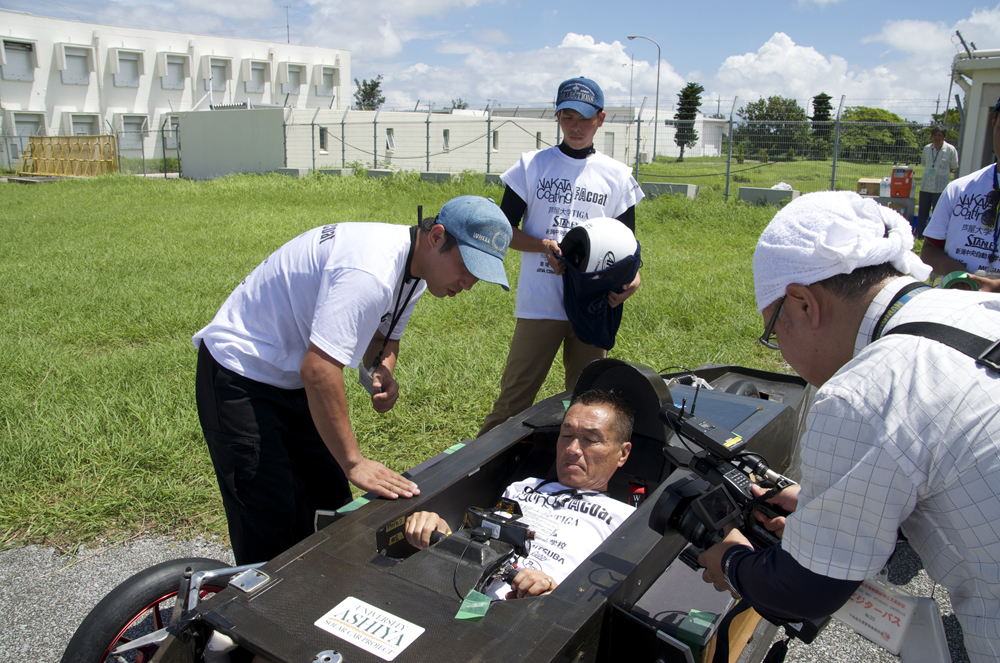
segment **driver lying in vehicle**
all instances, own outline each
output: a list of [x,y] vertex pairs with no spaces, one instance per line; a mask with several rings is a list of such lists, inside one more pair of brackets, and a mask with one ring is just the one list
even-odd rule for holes
[[[622,399],[606,391],[590,390],[575,397],[564,415],[556,448],[557,482],[531,478],[511,483],[502,496],[518,502],[523,513],[523,521],[536,532],[529,556],[518,560],[520,570],[511,582],[511,590],[507,592],[503,582],[495,580],[485,593],[492,598],[519,598],[549,593],[602,543],[635,509],[631,506],[613,499],[606,493],[609,481],[617,469],[625,463],[630,453],[633,413]],[[433,531],[451,534],[451,528],[437,513],[423,511],[410,514],[405,525],[406,540],[417,549],[427,548]]]

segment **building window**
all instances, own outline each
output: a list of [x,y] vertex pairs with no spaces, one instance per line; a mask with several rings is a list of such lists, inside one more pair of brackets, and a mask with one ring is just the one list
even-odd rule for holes
[[96,115],[71,114],[69,120],[70,135],[77,136],[95,136],[100,134],[100,120]]
[[321,152],[328,152],[328,129],[325,127],[319,127],[319,148]]
[[330,97],[334,96],[334,88],[340,86],[339,75],[339,68],[322,65],[316,65],[316,95],[321,96]]
[[391,151],[395,149],[394,138],[394,128],[386,128],[386,150]]
[[542,149],[543,142],[542,141],[542,133],[540,132],[536,132],[536,148],[534,149],[538,150]]
[[121,125],[118,145],[120,149],[133,149],[137,150],[142,148],[142,140],[146,136],[147,120],[146,116],[136,115],[121,116]]
[[140,76],[144,74],[143,60],[143,56],[142,52],[136,51],[126,51],[118,50],[112,64],[117,63],[117,71],[113,72],[113,83],[115,87],[138,88]]
[[211,78],[206,78],[204,84],[205,89],[207,92],[211,86],[211,91],[218,91],[225,92],[227,88],[227,82],[230,77],[229,72],[231,66],[229,60],[224,59],[212,58],[209,63],[208,72]]
[[34,82],[34,70],[37,66],[35,44],[31,42],[8,41],[4,39],[3,44],[2,60],[0,58],[0,73],[5,80]]
[[499,130],[494,130],[492,134],[492,147],[493,151],[499,151]]
[[247,75],[245,79],[245,91],[248,93],[264,93],[266,83],[270,82],[270,67],[268,62],[254,61],[248,62]]
[[164,53],[160,56],[163,58],[160,72],[161,80],[161,89],[170,90],[184,90],[186,78],[190,75],[190,67],[189,56],[185,55]]
[[443,129],[443,150],[446,152],[450,150],[450,129]]
[[281,84],[281,94],[290,95],[296,95],[300,94],[300,87],[305,76],[305,65],[289,63],[280,63],[279,68],[279,81]]
[[13,112],[12,115],[14,126],[14,133],[19,136],[41,135],[45,135],[45,121],[44,114],[40,113],[20,112]]
[[90,79],[92,49],[88,48],[64,45],[61,72],[61,80],[63,84],[72,85],[89,85]]

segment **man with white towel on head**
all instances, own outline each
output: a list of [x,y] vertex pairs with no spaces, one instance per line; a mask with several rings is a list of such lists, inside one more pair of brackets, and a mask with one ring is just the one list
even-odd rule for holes
[[914,253],[911,226],[896,212],[850,192],[819,192],[800,197],[777,213],[758,241],[753,260],[756,305],[766,324],[760,342],[781,352],[788,365],[818,389],[800,445],[802,481],[768,500],[793,513],[785,519],[756,516],[782,539],[779,546],[756,551],[736,528],[699,557],[706,581],[742,597],[759,612],[792,621],[830,615],[845,603],[862,581],[878,573],[891,557],[900,528],[933,580],[947,587],[972,662],[1000,660],[1000,344],[1000,294],[933,289],[920,282],[932,271]]

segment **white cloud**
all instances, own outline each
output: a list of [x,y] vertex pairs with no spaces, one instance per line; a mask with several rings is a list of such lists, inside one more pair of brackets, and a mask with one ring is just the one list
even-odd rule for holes
[[368,0],[364,2],[353,0],[309,0],[313,15],[310,26],[306,28],[303,43],[327,45],[331,34],[337,34],[336,47],[350,49],[354,60],[365,60],[397,57],[401,53],[406,42],[416,39],[436,39],[447,33],[439,28],[429,29],[422,26],[422,19],[439,16],[487,3],[493,0]]
[[[838,98],[845,94],[847,105],[878,105],[891,109],[893,104],[881,100],[925,100],[928,108],[933,109],[932,99],[946,92],[953,48],[948,53],[940,35],[949,28],[930,23],[913,21],[894,21],[887,23],[880,36],[872,37],[868,41],[886,41],[894,52],[901,52],[905,57],[866,69],[855,69],[844,56],[824,55],[812,47],[797,45],[786,33],[775,33],[757,52],[728,57],[720,67],[710,86],[713,92],[723,97],[739,95],[741,104],[774,95],[795,99],[808,110],[809,99],[822,91]],[[911,49],[911,44],[926,44],[932,52],[930,56],[919,49]]]
[[[502,52],[480,44],[458,43],[448,46],[450,52],[465,52],[466,56],[460,67],[429,67],[425,65],[410,65],[385,73],[386,107],[412,108],[418,98],[424,103],[431,99],[439,105],[459,95],[474,107],[484,106],[487,100],[497,100],[504,108],[552,104],[559,83],[568,78],[582,75],[594,79],[604,90],[607,105],[627,105],[629,101],[631,62],[621,42],[596,42],[592,36],[569,33],[558,46],[519,52]],[[638,105],[644,95],[649,97],[648,105],[652,106],[656,83],[656,63],[635,59],[632,84],[634,104]],[[661,106],[671,92],[679,90],[686,83],[667,62],[661,62]]]

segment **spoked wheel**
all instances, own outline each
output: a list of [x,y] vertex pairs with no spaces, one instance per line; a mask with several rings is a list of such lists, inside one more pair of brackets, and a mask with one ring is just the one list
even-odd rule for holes
[[[162,628],[169,623],[180,582],[187,567],[191,567],[194,572],[227,568],[228,564],[217,560],[202,558],[184,558],[161,563],[136,574],[114,589],[89,613],[71,639],[62,658],[62,663],[103,663],[107,661],[138,663],[147,663],[158,648],[153,645],[130,651],[121,656],[111,656],[111,651],[121,645]],[[220,592],[225,586],[227,578],[214,578],[201,588],[201,598]]]

